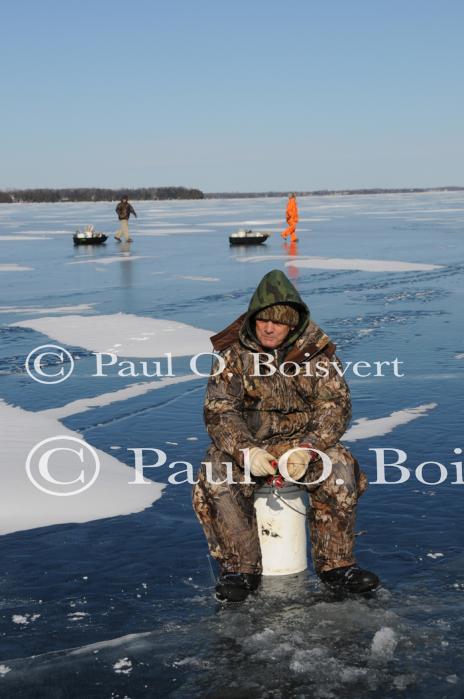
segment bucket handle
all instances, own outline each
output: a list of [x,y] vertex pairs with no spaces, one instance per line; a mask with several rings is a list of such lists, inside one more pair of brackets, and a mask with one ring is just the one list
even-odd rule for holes
[[307,513],[307,509],[303,512],[296,508],[291,506],[284,498],[283,499],[275,487],[274,489],[273,487],[273,494],[285,505],[290,509],[303,516],[306,517]]

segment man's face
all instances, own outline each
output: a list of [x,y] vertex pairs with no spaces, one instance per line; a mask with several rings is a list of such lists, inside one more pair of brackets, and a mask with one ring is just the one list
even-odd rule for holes
[[256,320],[256,337],[263,348],[270,349],[276,349],[284,342],[290,332],[293,328],[287,325],[269,320]]

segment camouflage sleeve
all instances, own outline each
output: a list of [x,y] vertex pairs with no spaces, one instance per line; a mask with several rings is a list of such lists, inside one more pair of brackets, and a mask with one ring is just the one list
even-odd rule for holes
[[310,431],[306,438],[322,451],[337,443],[346,431],[351,418],[351,405],[350,392],[344,377],[339,374],[335,368],[334,363],[342,370],[341,363],[335,355],[330,359],[324,355],[319,355],[317,359],[319,372],[319,376],[315,380],[311,401],[311,417]]
[[[242,367],[238,355],[231,348],[221,354],[224,361],[224,370],[216,375],[209,377],[204,406],[204,418],[207,431],[215,445],[218,449],[230,455],[240,467],[243,467],[243,453],[239,450],[249,447],[258,446],[245,421],[243,414],[244,389]],[[212,375],[219,369],[219,363],[217,359],[213,365]]]

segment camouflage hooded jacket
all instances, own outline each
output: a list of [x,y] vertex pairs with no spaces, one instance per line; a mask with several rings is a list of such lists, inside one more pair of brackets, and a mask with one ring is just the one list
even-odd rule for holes
[[[222,356],[225,366],[222,372],[209,378],[204,407],[205,425],[214,445],[218,450],[231,456],[236,463],[243,467],[243,455],[240,449],[256,446],[264,448],[278,458],[286,451],[308,440],[317,448],[323,451],[336,444],[345,431],[351,417],[351,404],[348,386],[333,365],[341,366],[335,354],[335,345],[311,319],[308,308],[293,285],[281,271],[274,270],[265,275],[254,293],[247,312],[211,339],[215,350]],[[255,336],[254,317],[259,311],[277,303],[292,304],[299,312],[299,323],[289,334],[283,345],[276,350],[263,350]],[[286,376],[278,370],[272,375],[254,375],[256,366],[253,354],[267,352],[272,355],[271,363],[277,367],[284,361],[296,363],[301,371],[295,376]],[[287,365],[287,373],[296,373],[294,365]],[[216,371],[221,367],[217,359],[212,371]],[[266,369],[263,364],[259,373],[264,374]],[[261,354],[263,362],[268,359]]]

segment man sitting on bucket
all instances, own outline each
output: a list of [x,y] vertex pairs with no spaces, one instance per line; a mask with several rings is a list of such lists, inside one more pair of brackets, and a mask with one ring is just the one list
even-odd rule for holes
[[[321,580],[330,590],[364,594],[380,585],[376,575],[357,566],[354,555],[354,531],[357,500],[367,487],[367,479],[353,455],[339,441],[346,430],[351,416],[350,394],[345,380],[335,369],[334,364],[341,366],[335,354],[335,345],[310,318],[309,309],[283,271],[273,270],[264,276],[252,297],[248,311],[212,339],[214,349],[223,359],[221,372],[218,359],[209,379],[204,408],[205,423],[212,441],[198,475],[198,481],[193,490],[193,507],[203,527],[211,554],[219,563],[220,573],[215,593],[220,600],[240,601],[259,586],[262,571],[260,550],[254,505],[254,490],[276,472],[276,461],[289,450],[297,448],[287,459],[288,476],[309,489],[311,503],[309,518],[314,569]],[[307,446],[316,448],[330,458],[333,467],[329,477],[317,484],[305,486],[302,482],[314,483],[322,474],[323,465],[319,453],[310,451]],[[287,375],[277,369],[284,360],[302,368],[296,377]],[[244,457],[249,447],[249,466],[252,476],[247,484]],[[256,356],[270,363],[256,372]],[[233,478],[227,477],[231,467]]]

